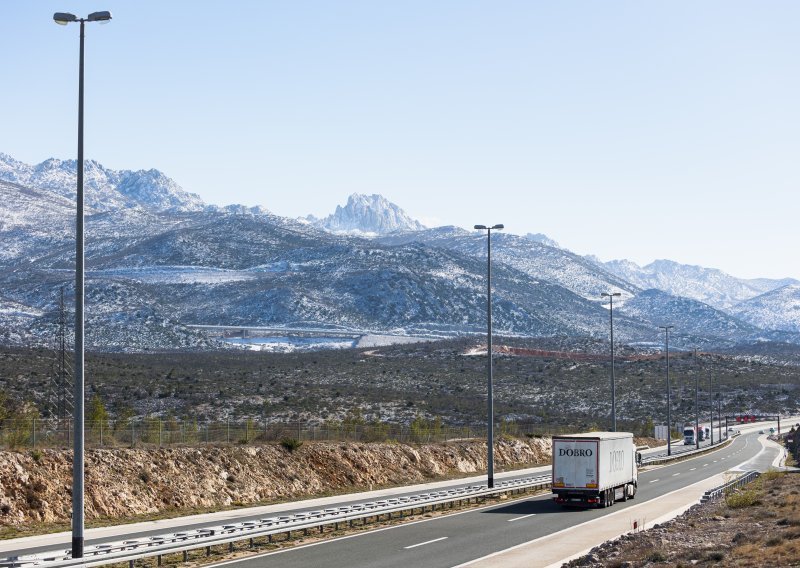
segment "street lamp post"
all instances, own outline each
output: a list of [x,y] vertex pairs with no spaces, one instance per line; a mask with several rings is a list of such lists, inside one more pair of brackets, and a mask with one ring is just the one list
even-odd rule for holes
[[665,330],[666,362],[666,376],[667,398],[667,424],[668,430],[667,434],[668,456],[671,456],[671,402],[669,364],[669,331],[675,326],[671,325],[667,325],[658,327]]
[[497,224],[492,226],[478,225],[473,226],[477,230],[487,230],[487,340],[488,344],[487,349],[487,378],[488,386],[487,409],[487,446],[488,450],[487,461],[487,480],[488,488],[494,488],[493,461],[493,373],[492,338],[492,314],[491,291],[491,231],[505,228],[503,224]]
[[617,292],[615,293],[601,293],[601,297],[608,297],[610,302],[610,307],[609,311],[610,319],[610,340],[611,362],[611,432],[617,432],[616,419],[615,384],[615,371],[614,348],[613,308],[613,298],[621,296],[621,293]]
[[82,558],[84,553],[84,357],[84,183],[84,154],[83,150],[84,108],[84,22],[108,22],[112,17],[109,11],[93,12],[85,18],[79,18],[69,13],[54,13],[53,20],[61,26],[75,21],[80,24],[79,75],[78,118],[77,200],[76,223],[75,313],[74,410],[74,423],[72,505],[72,558]]
[[710,442],[713,447],[714,442],[713,405],[713,375],[710,375],[709,380],[709,393],[710,415]]
[[697,371],[697,347],[694,350],[694,362],[695,384],[695,435],[696,449],[699,449],[699,429],[699,379]]

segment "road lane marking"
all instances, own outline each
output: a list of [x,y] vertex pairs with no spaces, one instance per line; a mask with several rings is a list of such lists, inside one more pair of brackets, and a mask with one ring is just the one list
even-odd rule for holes
[[652,480],[648,483],[654,483],[660,480],[658,479],[654,479],[656,480]]
[[676,473],[675,473],[671,476],[674,476],[672,477],[680,475],[680,472]]
[[706,467],[710,464],[707,463],[705,465],[704,463],[702,467]]
[[435,539],[412,545],[404,547],[404,549],[410,549],[418,547],[437,542],[438,542],[446,539],[450,537],[442,537]]
[[530,514],[526,515],[510,519],[508,519],[508,522],[513,522],[519,520],[525,519],[537,515],[535,514]]

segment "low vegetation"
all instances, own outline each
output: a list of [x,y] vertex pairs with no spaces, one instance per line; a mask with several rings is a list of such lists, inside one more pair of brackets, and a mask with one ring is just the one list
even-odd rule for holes
[[[421,429],[483,427],[485,421],[486,361],[479,342],[468,339],[377,348],[286,354],[226,351],[160,354],[88,354],[86,362],[87,419],[92,425],[90,437],[125,440],[131,419],[145,431],[134,434],[143,443],[182,443],[200,436],[202,424],[219,424],[218,442],[228,421],[242,428],[226,433],[233,444],[259,434],[245,425],[296,423],[343,430],[365,427],[375,439],[391,438],[380,430],[396,424]],[[499,425],[518,435],[607,428],[610,409],[608,390],[609,363],[605,361],[524,356],[498,355],[495,360],[495,415]],[[795,365],[771,362],[764,356],[701,354],[696,362],[689,353],[674,352],[671,359],[675,424],[694,420],[694,382],[699,377],[704,411],[708,412],[710,378],[723,414],[748,411],[790,413],[800,408],[800,376]],[[5,430],[6,447],[25,447],[33,437],[29,420],[55,414],[55,356],[50,350],[0,350],[0,419],[26,419]],[[616,370],[619,426],[640,435],[651,434],[654,419],[659,422],[665,404],[664,361],[656,357],[635,358],[645,352],[620,347]],[[581,354],[602,354],[608,345],[600,340],[551,339],[497,339],[497,345],[511,345]],[[281,440],[279,431],[269,439]],[[182,425],[172,431],[167,424]]]

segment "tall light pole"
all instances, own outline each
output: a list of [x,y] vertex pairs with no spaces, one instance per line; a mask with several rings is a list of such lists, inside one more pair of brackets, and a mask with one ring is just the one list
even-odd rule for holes
[[477,230],[483,230],[487,231],[487,340],[488,344],[487,349],[487,378],[488,386],[487,409],[487,446],[488,450],[487,461],[487,480],[488,488],[494,488],[493,461],[493,366],[492,343],[492,314],[491,291],[491,231],[505,228],[503,224],[497,224],[492,226],[478,225],[473,226]]
[[713,447],[714,439],[714,435],[713,412],[713,406],[714,402],[713,397],[713,374],[711,374],[709,378],[709,393],[710,415],[710,438],[711,444]]
[[699,424],[699,378],[697,370],[697,354],[698,350],[696,347],[694,350],[694,358],[695,388],[695,435],[696,449],[699,449],[699,433],[700,429]]
[[609,314],[610,316],[610,340],[611,362],[611,432],[617,432],[616,419],[615,386],[615,371],[614,348],[613,308],[613,298],[621,296],[621,293],[618,292],[614,293],[601,293],[601,297],[608,297],[610,302]]
[[666,362],[666,376],[667,398],[667,420],[668,434],[667,438],[668,452],[668,456],[671,456],[671,402],[669,364],[669,331],[675,327],[672,325],[667,325],[658,327],[665,331]]
[[112,19],[111,13],[107,11],[90,13],[86,18],[79,18],[70,13],[54,13],[53,20],[61,26],[76,21],[80,24],[78,120],[77,198],[76,227],[75,314],[74,415],[74,442],[72,498],[72,558],[82,558],[84,551],[84,360],[84,189],[83,185],[84,169],[83,137],[84,105],[84,22],[106,22]]

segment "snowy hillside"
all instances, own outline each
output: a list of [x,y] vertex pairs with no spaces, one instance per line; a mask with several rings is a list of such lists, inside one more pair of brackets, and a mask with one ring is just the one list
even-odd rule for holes
[[[523,272],[530,277],[559,285],[590,301],[600,302],[602,292],[621,292],[624,300],[639,291],[636,287],[593,263],[564,249],[553,247],[536,240],[499,231],[492,234],[492,262],[503,263]],[[463,230],[453,227],[441,227],[434,229],[384,237],[380,241],[389,244],[416,242],[448,249],[476,258],[486,259],[486,236],[484,232]]]
[[800,285],[795,284],[782,287],[745,301],[735,306],[732,310],[739,318],[761,328],[796,332],[800,332]]
[[734,277],[720,270],[683,264],[668,260],[657,260],[643,267],[627,260],[614,260],[600,264],[612,273],[643,289],[655,288],[674,295],[695,299],[721,309],[726,310],[742,301],[753,297],[780,285],[779,281],[772,281],[765,279],[750,281]]
[[[285,219],[259,206],[207,206],[158,171],[114,171],[89,161],[85,171],[90,203],[86,210],[87,346],[104,350],[202,349],[218,345],[202,333],[186,327],[194,324],[258,326],[338,326],[391,334],[453,335],[482,333],[485,325],[486,233],[446,226],[427,230],[382,196],[351,195],[346,205],[323,221]],[[494,329],[501,335],[602,338],[608,334],[608,310],[601,293],[620,292],[615,330],[621,341],[658,341],[658,323],[675,323],[675,342],[725,345],[765,338],[800,342],[800,337],[786,331],[779,335],[759,328],[800,331],[794,312],[800,287],[789,286],[742,303],[778,282],[769,280],[742,281],[719,271],[659,261],[643,268],[623,261],[604,263],[566,251],[542,234],[516,235],[500,230],[492,235]],[[0,153],[0,320],[0,341],[17,345],[43,344],[54,338],[57,299],[63,287],[71,306],[75,250],[74,163],[51,159],[32,167]],[[735,305],[739,318],[727,314],[696,298],[711,298],[720,306]]]
[[[206,206],[199,196],[185,191],[172,180],[157,170],[121,171],[110,170],[93,160],[86,160],[84,170],[85,203],[87,207],[100,211],[104,211],[127,207],[140,206],[153,211],[200,211]],[[77,164],[75,160],[60,160],[52,158],[33,166],[16,160],[5,154],[0,153],[0,179],[31,188],[47,190],[74,201],[76,194]]]

